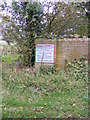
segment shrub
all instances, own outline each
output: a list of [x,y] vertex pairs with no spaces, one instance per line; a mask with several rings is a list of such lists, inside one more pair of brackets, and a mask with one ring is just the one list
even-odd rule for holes
[[42,65],[40,67],[40,73],[44,75],[46,74],[50,75],[48,74],[52,74],[56,72],[56,70],[55,65],[52,66]]
[[68,72],[72,75],[75,76],[76,80],[80,80],[83,79],[88,82],[88,62],[85,57],[86,56],[82,56],[82,58],[81,56],[79,60],[76,60],[76,59],[72,62],[70,62],[66,64],[66,68],[67,72]]

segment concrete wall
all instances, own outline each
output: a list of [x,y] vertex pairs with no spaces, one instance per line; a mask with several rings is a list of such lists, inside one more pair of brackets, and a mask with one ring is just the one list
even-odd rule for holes
[[[64,67],[66,62],[65,63],[66,59],[69,63],[69,61],[72,61],[76,58],[77,59],[81,58],[79,57],[85,55],[88,57],[88,38],[69,38],[67,39],[60,39],[56,40],[46,39],[38,39],[36,42],[36,44],[55,44],[55,49],[56,47],[55,51],[56,55],[55,53],[55,62],[57,70],[59,68],[60,68]],[[38,67],[42,64],[40,63],[35,63],[35,66]]]
[[68,39],[61,39],[57,40],[56,45],[56,68],[59,68],[64,67],[66,62],[64,61],[72,61],[76,58],[77,59],[81,58],[79,57],[85,55],[88,57],[88,38],[76,38],[78,39],[74,38],[70,39],[72,38]]

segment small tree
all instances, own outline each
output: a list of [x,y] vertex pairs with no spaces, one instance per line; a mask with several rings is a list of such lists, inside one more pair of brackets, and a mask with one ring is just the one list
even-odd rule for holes
[[9,6],[5,5],[6,3],[2,6],[4,6],[3,9],[8,9],[10,14],[9,19],[9,21],[8,22],[7,16],[2,16],[3,20],[4,27],[2,24],[2,27],[3,39],[6,40],[8,39],[8,41],[15,41],[17,44],[18,49],[20,56],[21,61],[23,65],[28,66],[30,67],[34,65],[35,57],[35,38],[36,40],[37,36],[39,36],[41,35],[42,23],[41,24],[42,19],[42,15],[43,11],[41,5],[36,2],[23,2],[25,3],[19,2],[13,2],[11,8]]

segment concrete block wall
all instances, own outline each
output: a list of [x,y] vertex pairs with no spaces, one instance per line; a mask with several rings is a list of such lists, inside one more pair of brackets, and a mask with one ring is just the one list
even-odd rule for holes
[[[79,59],[81,56],[86,55],[88,58],[88,38],[66,38],[64,39],[53,40],[51,39],[38,39],[36,40],[36,44],[55,44],[55,62],[57,70],[59,68],[60,68],[64,67],[66,62],[64,61],[73,61],[75,59]],[[35,63],[35,67],[38,68],[40,67],[41,63]],[[47,65],[51,65],[49,64],[44,64]]]
[[56,68],[59,68],[64,67],[66,62],[64,61],[69,61],[67,62],[72,61],[75,59],[79,59],[80,57],[81,56],[86,55],[88,58],[88,38],[76,38],[78,39],[74,38],[70,39],[72,38],[68,39],[61,39],[57,40],[56,45]]

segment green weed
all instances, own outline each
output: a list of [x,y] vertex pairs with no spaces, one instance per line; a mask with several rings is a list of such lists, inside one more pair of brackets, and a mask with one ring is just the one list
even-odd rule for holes
[[[29,70],[27,73],[27,69],[20,69],[18,72],[14,70],[12,72],[10,67],[8,70],[3,67],[2,77],[3,79],[3,93],[2,112],[3,113],[2,116],[4,118],[46,118],[44,117],[53,118],[65,118],[72,117],[76,118],[83,117],[88,117],[88,93],[87,88],[88,84],[86,78],[88,77],[83,74],[82,72],[83,76],[81,79],[79,73],[81,74],[80,72],[81,68],[84,69],[85,75],[87,72],[87,62],[80,63],[80,61],[79,61],[70,64],[69,63],[66,69],[60,70],[53,72],[52,71],[51,67],[50,70],[48,73],[46,71],[42,73],[38,74],[37,73],[35,77]],[[78,71],[78,75],[77,78],[74,74],[74,72],[75,74],[77,69]],[[85,63],[85,68],[79,66],[84,65]]]

